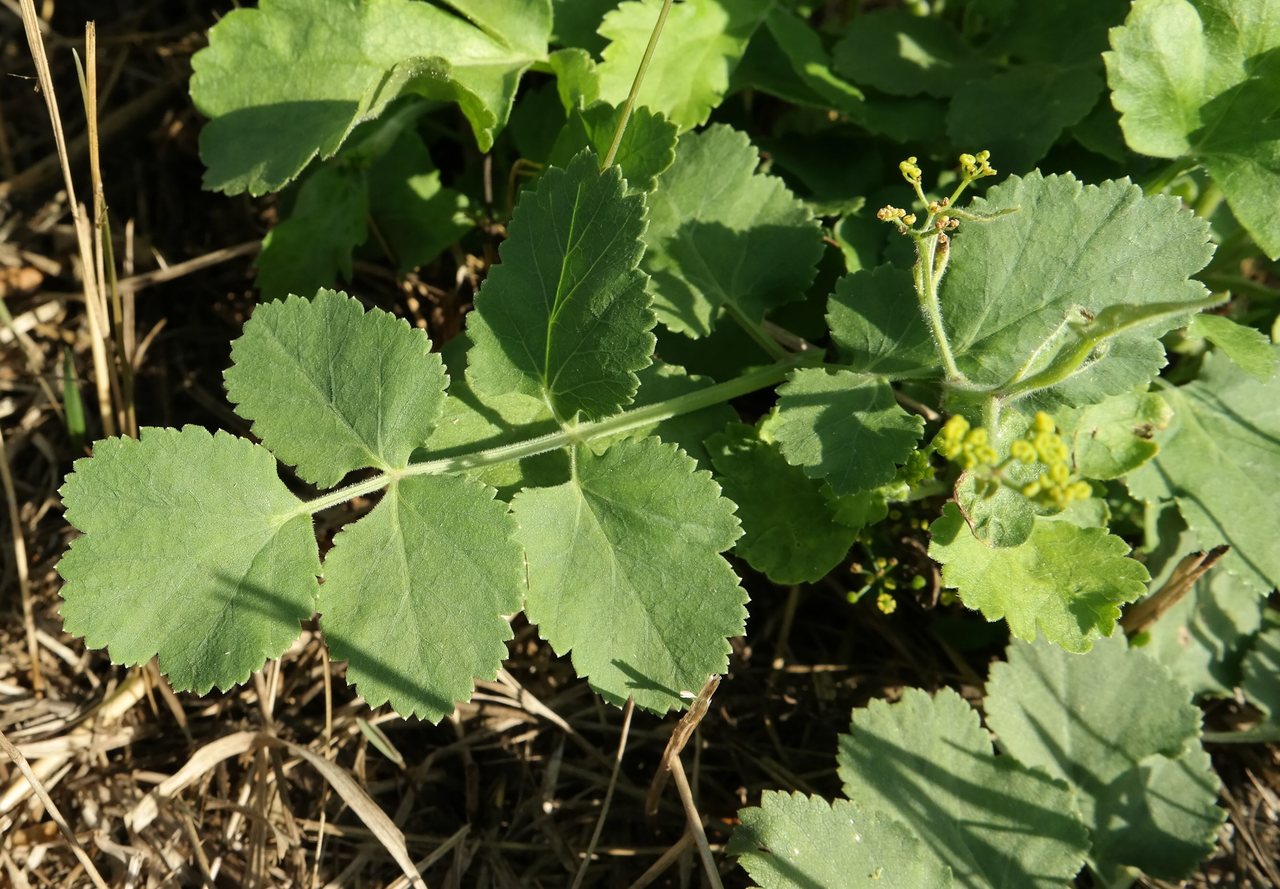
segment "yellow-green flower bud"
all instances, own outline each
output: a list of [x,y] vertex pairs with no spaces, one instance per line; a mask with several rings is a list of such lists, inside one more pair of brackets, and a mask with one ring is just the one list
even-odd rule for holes
[[1035,447],[1029,442],[1022,439],[1018,439],[1013,442],[1011,446],[1011,455],[1016,459],[1025,464],[1035,463],[1037,455]]
[[1048,468],[1048,475],[1054,485],[1061,486],[1066,484],[1070,477],[1070,472],[1069,468],[1065,462],[1055,462]]
[[893,595],[887,592],[881,592],[877,598],[877,606],[880,611],[887,615],[894,613],[897,607],[897,603]]
[[900,171],[905,179],[909,182],[914,184],[920,182],[922,175],[921,168],[917,165],[918,157],[912,156],[899,164]]
[[1033,429],[1037,432],[1054,432],[1057,427],[1052,417],[1047,413],[1043,411],[1037,411],[1033,420]]

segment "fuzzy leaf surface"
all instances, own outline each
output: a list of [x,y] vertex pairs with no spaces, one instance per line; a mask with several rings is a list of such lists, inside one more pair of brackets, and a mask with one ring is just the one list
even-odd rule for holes
[[840,737],[837,761],[846,796],[887,817],[904,823],[924,842],[926,854],[952,869],[955,884],[973,889],[1064,886],[1081,869],[1089,843],[1067,787],[1042,773],[1034,772],[1009,757],[996,757],[976,711],[954,691],[944,688],[933,699],[923,690],[908,688],[896,704],[875,699],[867,708],[853,710],[850,733]]
[[469,700],[476,677],[492,681],[508,652],[504,643],[512,634],[504,616],[520,610],[522,556],[513,536],[515,525],[505,503],[494,499],[494,490],[473,479],[457,476],[416,476],[396,482],[372,512],[340,531],[325,561],[319,606],[322,626],[333,658],[348,661],[347,678],[373,708],[387,702],[402,716],[418,716],[434,723],[453,712],[455,701]]
[[[768,0],[688,0],[673,6],[635,103],[664,115],[683,131],[703,124],[728,90],[731,74],[745,50],[751,36],[773,3]],[[598,33],[610,41],[603,51],[603,60],[599,66],[600,98],[619,107],[626,99],[662,6],[662,0],[628,0],[606,15]]]
[[942,564],[944,585],[955,589],[966,606],[981,611],[988,620],[1006,619],[1014,636],[1031,642],[1040,633],[1051,642],[1073,652],[1089,651],[1095,636],[1110,634],[1120,616],[1120,606],[1143,595],[1148,575],[1144,566],[1127,556],[1129,548],[1124,541],[1101,528],[1082,528],[1070,522],[1037,518],[1029,539],[1017,546],[990,548],[972,534],[955,504],[949,503],[931,527],[930,555]]
[[873,489],[894,479],[898,465],[908,459],[923,431],[923,419],[900,408],[888,383],[844,370],[831,372],[821,369],[800,369],[779,390],[778,420],[773,432],[787,460],[813,478],[826,480],[836,495],[843,496]]
[[1280,107],[1280,7],[1270,0],[1138,0],[1121,27],[1111,31],[1112,51],[1104,54],[1113,103],[1121,113],[1120,124],[1130,148],[1143,154],[1166,158],[1192,158],[1202,163],[1225,195],[1235,215],[1270,257],[1280,256],[1280,221],[1273,210],[1280,200],[1280,125],[1275,120]]
[[1226,543],[1233,547],[1221,564],[1262,596],[1280,584],[1280,547],[1275,546],[1280,533],[1280,377],[1262,383],[1217,354],[1207,356],[1200,380],[1162,393],[1174,411],[1174,422],[1157,440],[1162,450],[1151,462],[1127,478],[1132,494],[1147,501],[1174,500],[1203,550]]
[[756,323],[772,310],[801,297],[813,279],[823,249],[820,226],[804,203],[793,195],[780,178],[756,172],[760,157],[746,135],[721,124],[680,137],[674,164],[664,172],[650,201],[650,225],[646,235],[645,269],[653,276],[654,307],[661,321],[671,329],[694,337],[707,336],[715,325],[719,309],[727,306]]
[[1259,330],[1236,322],[1221,315],[1201,314],[1194,318],[1188,332],[1192,335],[1206,338],[1229,357],[1239,368],[1264,383],[1273,376],[1280,365],[1280,355],[1273,349],[1270,339]]
[[451,4],[460,14],[412,0],[334,0],[319,5],[305,0],[267,0],[255,8],[236,9],[224,16],[209,32],[209,45],[192,58],[191,95],[198,109],[210,119],[200,135],[200,153],[206,165],[205,187],[230,194],[270,192],[296,178],[314,157],[327,158],[336,153],[358,122],[376,117],[397,97],[412,92],[430,99],[457,102],[469,120],[482,152],[492,147],[494,133],[506,122],[520,77],[528,67],[545,56],[551,25],[549,0],[511,0],[506,4],[460,0]]
[[1157,454],[1160,446],[1154,440],[1157,433],[1167,428],[1172,418],[1172,412],[1167,403],[1157,392],[1132,392],[1111,397],[1097,404],[1073,411],[1060,411],[1055,416],[1060,429],[1072,452],[1072,462],[1081,477],[1104,480],[1119,478],[1140,467]]
[[985,704],[990,727],[999,734],[1000,746],[1023,763],[1068,782],[1078,791],[1077,801],[1093,836],[1092,862],[1107,879],[1122,865],[1132,865],[1163,879],[1181,879],[1211,850],[1222,812],[1216,807],[1217,782],[1199,745],[1200,711],[1191,704],[1191,694],[1160,664],[1119,637],[1099,641],[1087,655],[1073,655],[1051,645],[1013,642],[1006,662],[993,665]]
[[[959,367],[977,384],[1000,385],[1019,375],[1028,378],[1072,339],[1065,322],[1082,322],[1082,311],[1098,316],[1108,309],[1137,311],[1155,304],[1193,304],[1207,297],[1205,286],[1188,278],[1206,264],[1212,252],[1207,224],[1182,208],[1178,199],[1144,196],[1139,188],[1124,180],[1086,187],[1069,175],[1042,176],[1036,172],[1023,178],[1011,177],[971,203],[971,211],[986,214],[1017,208],[1017,212],[986,223],[965,223],[954,238],[951,262],[941,290],[942,311]],[[1148,382],[1166,362],[1157,336],[1184,323],[1199,306],[1189,305],[1186,316],[1164,315],[1112,339],[1106,349],[1054,392],[1069,403],[1090,403]],[[1041,359],[1022,370],[1037,349]]]
[[696,471],[694,461],[674,447],[650,438],[616,443],[600,457],[579,448],[573,479],[557,487],[525,489],[512,502],[528,564],[527,615],[560,655],[571,651],[575,669],[607,700],[619,706],[631,695],[639,707],[660,713],[685,706],[679,692],[701,688],[709,676],[725,671],[729,647],[726,639],[743,633],[747,596],[723,555],[741,533],[732,506],[706,471]]
[[949,889],[952,885],[950,869],[925,852],[922,843],[901,824],[880,812],[868,812],[850,800],[838,799],[830,803],[819,797],[765,790],[759,807],[739,810],[740,826],[735,830],[727,853],[739,856],[739,862],[760,889],[793,889],[797,887],[853,887],[914,886]]
[[296,466],[301,477],[321,487],[333,486],[352,470],[367,467],[392,470],[405,467],[413,450],[426,441],[441,413],[447,381],[439,355],[430,352],[431,344],[425,333],[381,310],[366,311],[358,301],[342,293],[322,289],[312,301],[297,296],[259,306],[232,347],[233,366],[225,372],[228,396],[241,416],[253,423],[253,431],[282,461]]
[[502,262],[493,268],[475,301],[476,311],[468,316],[467,332],[473,342],[467,372],[471,386],[482,396],[516,392],[545,400],[566,421],[579,413],[592,420],[611,415],[630,402],[638,387],[636,372],[652,363],[654,321],[639,264],[645,220],[644,196],[627,193],[617,166],[600,174],[596,156],[584,150],[565,169],[549,168],[534,189],[524,191],[500,250]]
[[176,429],[143,428],[140,439],[112,438],[95,443],[93,457],[78,460],[61,491],[68,521],[82,532],[57,566],[64,581],[61,611],[66,631],[84,636],[89,648],[107,647],[114,662],[127,665],[143,664],[154,655],[176,689],[206,693],[213,685],[225,690],[244,681],[268,659],[280,656],[300,635],[300,622],[313,614],[320,564],[311,518],[279,479],[275,460],[265,448],[220,431],[212,435],[200,427]]
[[753,428],[734,422],[723,432],[707,441],[715,471],[727,497],[736,503],[745,534],[735,545],[735,552],[777,584],[797,584],[820,580],[846,556],[860,527],[841,524],[836,505],[824,495],[822,484],[786,461],[777,446],[761,440]]

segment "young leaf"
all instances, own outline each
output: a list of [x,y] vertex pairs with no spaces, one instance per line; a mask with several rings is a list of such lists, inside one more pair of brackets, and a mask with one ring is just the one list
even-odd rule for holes
[[1161,158],[1192,158],[1202,163],[1226,196],[1234,214],[1271,258],[1280,257],[1280,221],[1273,210],[1280,200],[1280,134],[1270,122],[1280,107],[1280,68],[1274,63],[1280,48],[1280,8],[1268,0],[1138,0],[1122,26],[1111,31],[1112,52],[1104,54],[1113,103],[1121,113],[1121,127],[1132,150]]
[[1083,409],[1059,411],[1055,416],[1062,433],[1072,450],[1072,461],[1080,477],[1095,479],[1116,479],[1137,469],[1159,452],[1159,446],[1154,440],[1157,433],[1167,428],[1172,418],[1172,412],[1167,403],[1158,393],[1139,391],[1114,396]]
[[337,282],[339,278],[350,280],[352,272],[352,252],[366,239],[369,205],[365,171],[355,166],[334,164],[318,170],[301,185],[293,210],[266,235],[257,262],[258,271],[255,282],[264,300],[282,299],[290,294],[308,294]]
[[924,851],[923,844],[901,824],[880,812],[866,811],[853,801],[838,799],[829,804],[819,797],[764,791],[759,807],[739,810],[740,823],[726,851],[739,857],[739,862],[761,889],[793,889],[797,887],[925,887],[945,889],[953,885],[949,868]]
[[1213,847],[1213,839],[1224,814],[1216,807],[1217,783],[1198,742],[1201,713],[1191,703],[1189,691],[1174,680],[1167,670],[1142,652],[1130,650],[1123,637],[1099,641],[1086,656],[1073,655],[1047,644],[1013,643],[1006,662],[993,665],[985,704],[990,726],[998,735],[1001,747],[1023,763],[1068,782],[1077,790],[1077,800],[1093,836],[1092,865],[1108,881],[1119,867],[1130,864],[1163,879],[1182,879]]
[[447,381],[439,355],[431,353],[427,335],[380,309],[366,313],[359,302],[343,293],[321,290],[312,301],[295,296],[283,301],[259,306],[232,347],[233,364],[225,373],[228,395],[240,415],[253,422],[253,432],[285,462],[296,466],[301,477],[321,487],[332,486],[353,469],[368,467],[390,470],[404,468],[413,450],[426,441],[441,412]]
[[885,817],[904,822],[925,844],[925,853],[953,870],[957,885],[1001,889],[1063,886],[1081,869],[1088,846],[1087,835],[1067,788],[1044,774],[1027,769],[1009,757],[994,757],[990,740],[973,708],[953,690],[943,689],[932,699],[922,690],[909,688],[895,705],[875,699],[867,708],[853,710],[850,734],[841,736],[837,760],[846,795]]
[[1150,502],[1173,499],[1204,550],[1225,543],[1232,547],[1221,564],[1262,596],[1280,584],[1280,550],[1275,543],[1280,530],[1280,398],[1280,377],[1263,383],[1213,353],[1206,358],[1202,379],[1178,388],[1165,389],[1162,393],[1174,411],[1174,422],[1165,433],[1157,437],[1161,453],[1127,479],[1132,494]]
[[802,470],[789,464],[775,445],[761,440],[752,428],[735,422],[726,431],[709,439],[707,445],[719,480],[727,497],[736,503],[745,534],[735,545],[735,553],[778,584],[796,584],[819,580],[846,557],[860,527],[844,525],[838,519],[836,505],[824,495],[821,482],[808,478]]
[[512,634],[504,616],[520,610],[522,556],[513,536],[515,525],[504,503],[494,499],[494,490],[474,480],[453,476],[416,476],[396,482],[372,512],[338,534],[324,564],[325,581],[319,594],[321,624],[333,658],[348,661],[347,676],[372,708],[388,701],[397,713],[436,722],[453,712],[455,701],[470,699],[475,678],[493,679],[507,653],[504,643]]
[[580,413],[590,420],[612,415],[631,400],[638,387],[636,372],[652,362],[654,317],[648,306],[644,275],[637,268],[643,248],[640,240],[645,224],[644,196],[626,193],[618,167],[599,173],[596,155],[584,150],[564,169],[548,169],[534,189],[524,192],[509,227],[510,235],[499,250],[503,261],[493,268],[475,301],[476,311],[468,316],[467,332],[473,342],[467,373],[471,385],[481,396],[517,392],[545,400],[562,421]]
[[[1073,345],[1069,324],[1109,313],[1107,327],[1122,330],[1134,313],[1162,310],[1138,329],[1119,333],[1072,377],[1055,388],[1055,396],[1070,403],[1090,403],[1148,382],[1165,362],[1159,335],[1184,323],[1208,294],[1202,283],[1187,279],[1204,266],[1212,253],[1208,225],[1169,197],[1144,197],[1140,189],[1124,180],[1086,187],[1070,176],[1032,174],[1024,178],[1012,177],[970,204],[975,214],[1018,210],[988,223],[966,223],[955,237],[950,264],[941,292],[942,311],[960,369],[978,384],[998,386],[1031,377],[1061,349]],[[1188,306],[1181,316],[1174,308]]]
[[1241,369],[1261,382],[1266,382],[1275,374],[1280,361],[1280,356],[1272,347],[1271,341],[1259,330],[1243,325],[1223,316],[1210,314],[1200,314],[1193,319],[1189,329],[1189,334],[1207,339],[1220,349]]
[[645,269],[653,275],[654,307],[664,325],[695,337],[710,334],[720,307],[728,307],[756,323],[776,307],[801,297],[813,279],[823,249],[820,227],[804,204],[792,195],[781,179],[755,172],[760,158],[745,134],[718,124],[701,133],[683,135],[677,146],[675,163],[660,177],[657,190],[650,200],[650,225],[646,235]]
[[320,564],[310,516],[279,479],[275,461],[266,449],[228,434],[189,426],[180,429],[143,428],[140,439],[112,438],[95,443],[93,457],[79,460],[61,490],[68,521],[83,532],[57,566],[64,580],[62,614],[66,631],[84,636],[89,648],[108,647],[114,663],[140,665],[155,655],[176,689],[206,692],[213,686],[226,689],[244,681],[268,659],[281,655],[300,635],[300,622],[313,614]]
[[[703,124],[728,90],[730,74],[742,55],[751,36],[772,4],[769,0],[690,0],[673,6],[646,73],[636,102],[666,116],[683,131]],[[598,33],[610,41],[599,66],[600,98],[616,106],[626,101],[662,6],[662,0],[628,0],[606,15]]]
[[949,504],[931,527],[930,555],[942,564],[944,584],[955,589],[965,605],[981,611],[988,620],[1006,619],[1014,636],[1031,641],[1040,633],[1051,642],[1073,652],[1088,652],[1096,635],[1109,636],[1120,615],[1120,606],[1143,595],[1148,575],[1143,565],[1127,557],[1128,544],[1101,528],[1082,528],[1070,522],[1038,518],[1030,536],[1022,545],[1003,548],[987,547],[972,534],[955,504]]
[[572,652],[574,667],[608,701],[620,705],[633,696],[636,706],[660,713],[686,705],[680,693],[700,688],[710,675],[725,671],[728,649],[726,638],[743,633],[746,595],[722,554],[741,534],[732,506],[706,471],[696,471],[693,461],[674,447],[651,438],[616,443],[602,457],[578,448],[573,479],[556,487],[523,490],[512,502],[527,560],[527,614],[558,653]]
[[[630,190],[650,192],[656,187],[657,177],[674,163],[677,138],[676,127],[660,115],[642,107],[634,109],[617,151],[615,162],[620,168]],[[589,147],[602,157],[608,150],[621,115],[621,109],[598,101],[582,109],[570,109],[568,121],[553,146],[548,161],[551,165],[564,166],[582,149]]]
[[872,489],[893,480],[899,465],[907,459],[923,432],[923,419],[900,408],[887,382],[846,371],[829,372],[822,369],[800,369],[779,389],[778,420],[774,433],[788,462],[801,467],[810,478],[825,479],[838,496]]
[[491,148],[495,131],[505,123],[522,72],[545,56],[551,21],[550,0],[508,0],[507,5],[458,0],[451,5],[482,26],[432,5],[408,0],[335,0],[321,5],[302,0],[266,0],[256,9],[234,9],[209,31],[209,46],[192,58],[191,98],[210,120],[199,137],[207,188],[231,194],[247,192],[257,195],[276,190],[299,175],[313,157],[332,157],[358,122],[376,117],[406,92],[458,103],[470,122],[482,151]]

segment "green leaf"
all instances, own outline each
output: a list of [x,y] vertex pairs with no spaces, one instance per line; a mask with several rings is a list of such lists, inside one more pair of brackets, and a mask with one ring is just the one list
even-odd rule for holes
[[752,89],[771,94],[797,104],[842,110],[857,118],[862,110],[863,96],[861,91],[834,73],[831,58],[818,33],[794,11],[775,6],[765,18],[763,26],[755,33],[741,62],[733,73],[733,91]]
[[505,123],[521,74],[545,55],[551,20],[549,0],[466,0],[450,4],[479,25],[430,4],[400,0],[337,0],[319,5],[303,0],[265,0],[257,9],[233,9],[209,31],[209,46],[192,57],[191,95],[198,109],[210,119],[199,137],[207,187],[230,194],[270,192],[297,177],[314,157],[329,158],[338,151],[357,123],[379,116],[395,98],[411,92],[434,100],[457,101],[470,122],[482,152],[492,147],[494,132]]
[[[640,106],[633,111],[615,157],[630,190],[650,192],[656,187],[658,176],[674,163],[677,138],[676,127],[660,115]],[[601,101],[580,109],[570,110],[567,123],[554,144],[549,159],[551,165],[567,165],[582,148],[589,147],[602,158],[609,150],[622,110]]]
[[336,165],[320,168],[302,184],[292,211],[266,235],[258,258],[256,284],[264,300],[280,299],[290,294],[309,294],[321,287],[334,285],[339,279],[350,280],[352,272],[352,252],[366,239],[369,204],[365,172],[359,167]]
[[908,688],[896,704],[875,700],[866,708],[853,711],[850,735],[841,736],[837,760],[846,795],[885,817],[902,821],[925,843],[928,854],[953,870],[958,886],[1016,889],[1059,887],[1068,883],[1083,865],[1088,839],[1067,788],[1043,774],[1031,771],[1008,757],[994,757],[990,740],[973,708],[953,690],[943,689],[932,700],[924,691]]
[[1172,418],[1172,412],[1165,400],[1157,393],[1139,391],[1114,396],[1083,409],[1059,411],[1055,415],[1060,431],[1071,449],[1073,463],[1078,474],[1086,478],[1107,480],[1121,477],[1139,468],[1158,453],[1159,446],[1154,439],[1157,433],[1167,428]]
[[761,889],[795,889],[799,887],[875,887],[906,886],[946,889],[952,885],[950,869],[925,853],[921,842],[902,825],[882,813],[865,811],[856,803],[841,798],[830,804],[818,797],[764,791],[759,807],[739,810],[740,826],[735,830],[727,852],[739,856],[739,862]]
[[260,305],[232,347],[233,365],[225,373],[228,395],[240,415],[253,423],[253,431],[282,461],[296,466],[300,476],[321,487],[333,486],[352,470],[369,467],[387,470],[404,469],[413,450],[426,441],[441,412],[447,381],[439,355],[432,353],[425,333],[379,309],[366,313],[359,302],[343,293],[321,290],[312,301],[295,296],[285,301]]
[[1280,549],[1275,544],[1280,528],[1280,377],[1262,383],[1216,354],[1206,357],[1202,378],[1183,387],[1166,389],[1162,393],[1174,411],[1174,420],[1167,431],[1157,437],[1161,452],[1149,463],[1128,477],[1129,490],[1138,498],[1151,502],[1173,499],[1203,550],[1225,543],[1232,547],[1221,564],[1262,596],[1280,584]]
[[883,265],[872,270],[861,269],[840,279],[829,301],[827,319],[833,337],[840,350],[841,358],[856,370],[902,378],[939,374],[939,358],[929,329],[920,310],[910,271],[891,265]]
[[[1232,576],[1219,563],[1202,576],[1180,600],[1165,610],[1144,634],[1143,650],[1170,669],[1176,679],[1194,693],[1230,696],[1240,681],[1241,660],[1248,643],[1261,627],[1265,601],[1247,584]],[[1200,548],[1173,505],[1159,511],[1152,530],[1159,535],[1158,545],[1147,556],[1146,563],[1153,576],[1149,588],[1153,595],[1162,588],[1182,559]]]
[[1006,619],[1014,636],[1031,641],[1040,633],[1052,643],[1074,652],[1089,651],[1095,636],[1111,634],[1123,603],[1134,601],[1144,593],[1148,574],[1141,564],[1127,557],[1128,544],[1100,528],[1082,528],[1070,522],[1037,519],[1029,539],[1019,546],[992,549],[973,536],[956,504],[947,504],[941,517],[932,524],[930,555],[943,565],[943,583],[956,590],[964,605],[981,611],[988,620]]
[[914,15],[903,9],[888,9],[857,16],[834,51],[834,59],[838,71],[857,82],[871,86],[889,95],[909,96],[921,93],[942,97],[952,96],[968,82],[986,73],[990,64],[968,46],[951,25],[936,17]]
[[1199,745],[1200,713],[1191,703],[1191,693],[1149,656],[1129,648],[1123,637],[1099,641],[1087,655],[1073,655],[1046,644],[1013,643],[1006,662],[993,665],[985,704],[990,726],[997,733],[1001,747],[1023,763],[1068,782],[1077,790],[1077,801],[1093,836],[1092,864],[1107,881],[1124,865],[1137,866],[1152,876],[1175,880],[1187,875],[1214,846],[1214,837],[1224,814],[1216,807],[1217,782]]
[[[746,48],[749,39],[772,4],[771,0],[687,0],[672,7],[639,92],[637,103],[664,115],[683,131],[701,125],[727,92],[732,72]],[[614,105],[621,105],[627,98],[664,0],[624,1],[604,18],[598,33],[610,41],[599,66],[600,98]]]
[[761,440],[752,428],[735,422],[722,434],[712,437],[707,443],[717,475],[726,496],[736,503],[744,534],[735,546],[735,553],[778,584],[791,585],[819,580],[845,558],[860,527],[840,523],[835,505],[823,493],[823,483],[807,477],[802,470],[789,464],[776,446]]
[[710,675],[725,671],[729,647],[725,639],[743,633],[747,597],[722,554],[741,534],[732,506],[706,471],[695,471],[694,461],[672,446],[650,439],[618,442],[599,458],[583,448],[576,451],[574,478],[556,487],[523,490],[512,502],[527,560],[527,614],[559,655],[571,651],[575,668],[607,700],[620,706],[630,695],[638,707],[660,713],[686,705],[681,693],[699,690]]
[[[959,367],[976,384],[998,386],[1029,378],[1052,361],[1060,349],[1071,350],[1077,339],[1069,323],[1093,317],[1110,331],[1134,323],[1133,313],[1156,312],[1137,329],[1120,333],[1093,353],[1074,376],[1050,390],[1056,398],[1072,403],[1089,403],[1148,382],[1166,362],[1158,336],[1184,323],[1208,295],[1204,285],[1187,278],[1203,267],[1212,253],[1208,226],[1170,197],[1148,197],[1126,180],[1085,187],[1071,176],[1032,175],[1010,178],[970,204],[976,214],[1018,210],[988,223],[964,223],[954,239],[950,265],[941,290],[942,311]],[[1178,305],[1188,306],[1182,315],[1175,312]]]
[[774,433],[787,460],[812,478],[825,479],[837,495],[853,494],[883,485],[895,477],[898,465],[907,460],[923,432],[923,419],[900,408],[888,383],[844,370],[800,369],[779,389],[778,420]]
[[140,439],[112,438],[95,443],[93,457],[79,460],[61,490],[68,521],[82,532],[57,566],[64,581],[61,611],[66,631],[84,637],[89,648],[109,647],[114,663],[142,665],[154,655],[176,689],[205,693],[214,685],[225,690],[244,681],[268,659],[280,656],[300,635],[300,622],[313,614],[320,564],[310,515],[278,478],[275,460],[266,449],[228,434],[189,426],[180,429],[143,428]]
[[338,534],[324,564],[324,580],[319,599],[322,627],[333,658],[348,661],[347,677],[372,708],[387,702],[402,716],[417,716],[435,723],[454,711],[454,702],[470,699],[475,678],[493,680],[507,653],[505,642],[512,634],[504,616],[520,611],[523,559],[513,536],[515,525],[505,503],[494,499],[494,490],[474,480],[453,476],[415,476],[394,483],[373,511]]
[[1280,355],[1274,350],[1270,341],[1261,331],[1238,323],[1220,315],[1200,314],[1193,319],[1189,329],[1191,335],[1206,338],[1224,352],[1239,368],[1260,381],[1265,382],[1273,376],[1280,365]]
[[1273,722],[1280,720],[1280,629],[1273,629],[1259,635],[1244,659],[1242,689],[1250,701],[1270,716]]
[[1122,27],[1111,31],[1112,52],[1104,54],[1114,106],[1121,111],[1121,125],[1130,148],[1138,152],[1162,158],[1192,158],[1203,164],[1227,198],[1233,212],[1271,259],[1280,256],[1280,223],[1273,209],[1280,201],[1280,130],[1274,121],[1280,102],[1280,9],[1267,0],[1137,0]]
[[[704,441],[723,430],[727,424],[738,419],[738,413],[728,404],[722,403],[701,410],[668,418],[648,426],[637,428],[625,436],[613,437],[607,436],[592,440],[589,445],[597,455],[622,437],[641,438],[652,435],[665,442],[676,444],[699,464],[699,469],[711,469],[710,459]],[[682,367],[656,362],[639,373],[640,387],[632,407],[637,408],[655,404],[695,392],[712,385],[712,381],[702,376],[689,375]]]
[[600,174],[596,157],[588,151],[579,154],[566,169],[550,168],[532,190],[525,190],[509,227],[510,235],[500,248],[502,262],[492,269],[475,302],[476,310],[468,315],[467,331],[473,342],[467,373],[471,386],[483,396],[516,392],[545,400],[563,421],[579,413],[592,420],[611,415],[632,400],[639,383],[635,373],[652,362],[654,317],[648,306],[644,275],[637,268],[643,248],[640,239],[646,222],[643,196],[624,193],[624,183],[616,166]]
[[554,20],[554,39],[558,44],[568,47],[579,47],[594,53],[604,48],[606,42],[598,36],[597,31],[606,13],[618,6],[619,0],[553,0]]
[[684,134],[677,145],[675,163],[663,173],[650,203],[650,226],[645,235],[645,268],[653,277],[654,307],[661,321],[671,329],[696,337],[710,334],[722,306],[756,323],[776,307],[800,298],[813,280],[823,249],[820,227],[805,204],[796,198],[779,178],[755,172],[760,158],[746,135],[720,124],[699,133]]
[[435,259],[474,227],[464,211],[470,203],[465,196],[442,185],[440,176],[420,136],[413,132],[404,132],[369,167],[367,180],[371,215],[378,234],[377,249],[380,255],[386,253],[401,273],[405,274]]

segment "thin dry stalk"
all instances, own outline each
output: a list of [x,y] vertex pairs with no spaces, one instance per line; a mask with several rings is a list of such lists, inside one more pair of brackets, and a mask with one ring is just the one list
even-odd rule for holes
[[691,789],[680,759],[676,757],[670,761],[670,771],[686,813],[689,829],[699,850],[701,860],[708,880],[713,889],[724,889],[716,866]]
[[652,781],[646,797],[645,810],[647,817],[652,818],[657,814],[661,793],[665,787],[667,776],[687,743],[708,711],[711,699],[718,688],[721,680],[721,676],[712,676],[691,704],[688,710],[674,729],[661,758],[659,768]]
[[108,889],[107,885],[90,858],[80,845],[73,832],[53,800],[32,770],[31,766],[22,754],[0,730],[0,750],[16,765],[33,788],[45,809],[71,847],[72,851],[97,889]]
[[67,198],[76,233],[83,272],[82,277],[90,335],[100,418],[105,436],[115,435],[117,428],[112,409],[112,390],[116,375],[107,358],[105,343],[106,312],[94,279],[94,253],[88,224],[84,217],[84,209],[76,199],[65,137],[43,38],[41,24],[32,0],[21,0],[21,13],[40,88],[45,100],[53,131],[57,153],[62,171]]
[[600,839],[617,782],[630,731],[634,708],[634,699],[629,697],[624,709],[623,724],[615,756],[609,781],[599,814],[585,854],[570,889],[579,889],[585,877]]
[[19,584],[26,639],[30,661],[30,677],[33,693],[39,697],[44,691],[44,682],[40,668],[38,639],[34,619],[26,548],[15,488],[11,473],[2,429],[0,429],[0,482],[2,482],[10,519],[15,570]]

